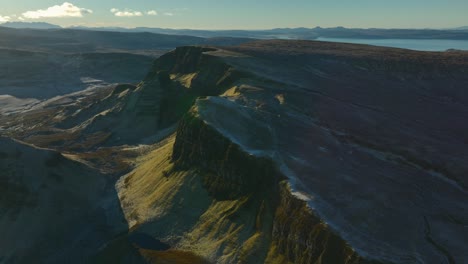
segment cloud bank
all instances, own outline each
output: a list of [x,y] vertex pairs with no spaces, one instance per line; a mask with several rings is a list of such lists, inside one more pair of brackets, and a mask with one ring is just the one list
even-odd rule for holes
[[143,16],[143,13],[139,11],[134,11],[129,9],[121,10],[120,10],[116,8],[113,8],[110,10],[115,16],[120,17],[136,17]]
[[[149,10],[144,12],[131,10],[131,9],[126,8],[122,10],[117,8],[113,8],[109,10],[114,16],[121,17],[138,17],[146,15],[151,16],[156,16],[160,14],[155,10]],[[162,13],[162,15],[167,16],[171,16],[175,15],[173,13],[165,12],[166,13]]]
[[62,5],[58,5],[52,6],[46,9],[41,9],[33,11],[28,11],[23,13],[22,16],[27,19],[52,18],[56,18],[73,17],[78,18],[82,17],[86,14],[90,14],[94,12],[92,10],[78,7],[73,4],[65,1]]
[[0,14],[0,23],[8,22],[11,18],[8,16],[1,16]]

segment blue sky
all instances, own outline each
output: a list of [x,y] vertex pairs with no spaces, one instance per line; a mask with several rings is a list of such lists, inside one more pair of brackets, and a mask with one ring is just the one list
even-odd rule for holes
[[0,22],[11,21],[43,21],[65,26],[77,25],[94,26],[112,26],[133,27],[140,26],[174,28],[218,29],[261,29],[281,27],[313,27],[317,26],[328,27],[338,26],[367,28],[371,27],[386,28],[443,28],[463,26],[468,26],[468,0],[395,0],[391,1],[375,0],[257,0],[170,0],[134,0],[130,1],[106,0],[69,0],[65,1],[49,0],[0,0]]

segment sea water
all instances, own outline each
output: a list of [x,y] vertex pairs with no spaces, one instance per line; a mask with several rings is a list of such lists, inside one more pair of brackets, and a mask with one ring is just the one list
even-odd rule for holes
[[449,49],[464,50],[468,50],[468,40],[452,40],[430,39],[362,39],[340,38],[332,38],[320,37],[316,40],[322,41],[335,42],[349,43],[360,44],[365,44],[379,46],[391,47],[409,49],[413,50],[428,51],[445,51]]

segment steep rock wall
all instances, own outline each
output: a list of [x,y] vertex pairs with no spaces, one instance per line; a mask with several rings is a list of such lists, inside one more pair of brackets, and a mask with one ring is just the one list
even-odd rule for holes
[[[174,146],[172,158],[176,169],[196,168],[202,173],[204,186],[215,199],[235,200],[244,197],[258,201],[249,203],[255,208],[250,212],[256,212],[257,221],[255,226],[252,230],[252,236],[249,240],[256,235],[262,237],[261,245],[256,248],[266,247],[268,251],[261,260],[254,259],[266,263],[370,263],[359,255],[308,207],[305,202],[299,199],[292,194],[284,177],[270,159],[251,155],[204,122],[196,113],[196,109],[192,109],[181,121]],[[254,263],[247,257],[240,257],[238,263]]]

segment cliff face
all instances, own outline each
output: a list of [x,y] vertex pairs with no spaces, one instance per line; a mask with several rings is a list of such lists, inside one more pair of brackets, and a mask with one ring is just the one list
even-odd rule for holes
[[140,252],[148,261],[174,263],[185,259],[187,251],[195,253],[189,260],[198,264],[199,254],[212,263],[369,263],[361,257],[308,207],[306,203],[293,195],[285,178],[271,159],[253,156],[211,127],[198,117],[195,108],[181,120],[175,137],[142,160],[135,170],[122,179],[117,185],[124,212],[133,233],[145,233],[169,243],[174,248],[167,253],[142,248]]
[[371,261],[367,260],[358,254],[340,237],[308,207],[306,203],[291,194],[291,190],[284,181],[280,186],[279,194],[280,200],[275,212],[272,233],[272,247],[280,254],[284,255],[286,259],[293,263],[345,263],[349,264],[360,263],[379,263],[376,261]]
[[[256,212],[255,228],[250,229],[251,234],[250,239],[255,236],[262,235],[261,245],[257,247],[268,249],[268,254],[263,254],[263,258],[256,259],[257,263],[365,263],[369,262],[361,257],[323,222],[320,218],[315,215],[305,202],[294,196],[279,169],[271,159],[253,156],[247,152],[200,119],[194,108],[190,113],[184,116],[179,126],[172,156],[174,163],[175,169],[188,168],[198,168],[202,177],[203,184],[214,199],[228,199],[232,200],[246,198],[251,201],[253,207],[251,211]],[[228,263],[254,263],[242,258],[232,259]],[[244,249],[244,254],[248,255],[259,254],[254,249]],[[242,213],[242,209],[237,211],[230,214]]]
[[202,168],[205,172],[203,181],[210,192],[216,197],[231,198],[235,198],[261,190],[275,189],[277,184],[281,178],[284,178],[271,160],[267,158],[256,157],[247,153],[239,146],[227,138],[223,137],[221,134],[201,120],[193,111],[184,116],[177,130],[177,138],[174,146],[173,159],[177,167],[187,168],[198,167]]

